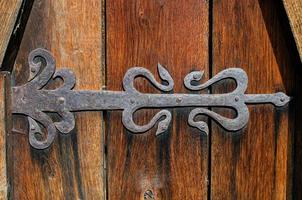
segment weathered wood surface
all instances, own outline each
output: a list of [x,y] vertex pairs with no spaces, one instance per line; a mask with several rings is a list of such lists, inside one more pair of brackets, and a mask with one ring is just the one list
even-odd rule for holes
[[[24,117],[14,117],[14,129],[8,140],[8,174],[10,185],[9,198],[14,199],[106,199],[104,192],[108,191],[108,199],[282,199],[291,198],[291,159],[292,147],[291,143],[295,120],[287,108],[276,109],[269,105],[250,106],[250,122],[244,130],[234,134],[224,131],[213,122],[209,138],[187,125],[188,109],[171,109],[173,120],[169,130],[156,138],[154,128],[143,135],[133,135],[125,130],[121,123],[121,113],[108,111],[106,144],[104,140],[101,113],[77,113],[77,126],[71,135],[58,137],[51,149],[43,151],[38,151],[30,148],[27,135],[27,123]],[[295,76],[299,81],[299,74],[294,67],[297,63],[293,57],[286,32],[281,22],[279,9],[273,0],[263,1],[241,0],[213,1],[213,11],[208,1],[190,0],[165,1],[129,0],[106,1],[107,48],[106,52],[107,66],[107,89],[122,90],[122,79],[127,69],[133,66],[144,66],[157,75],[156,67],[158,62],[167,67],[175,82],[174,92],[188,92],[183,85],[183,77],[192,70],[205,70],[206,79],[227,67],[240,67],[246,70],[250,79],[248,93],[267,93],[283,91],[290,95],[297,95],[298,87],[294,87]],[[104,19],[102,15],[103,5],[101,0],[84,1],[78,0],[45,1],[35,0],[14,69],[15,81],[18,85],[26,82],[28,72],[27,57],[29,52],[38,47],[48,48],[54,55],[57,62],[57,68],[66,67],[73,69],[77,77],[76,89],[100,89],[104,81],[104,51],[102,23]],[[139,124],[146,124],[156,111],[138,111],[134,118]],[[141,92],[158,92],[142,78],[135,82]],[[231,88],[227,83],[213,88],[214,93],[226,91]],[[108,177],[105,181],[104,164],[104,144],[107,149],[107,163]],[[296,178],[295,192],[299,191],[301,178]],[[0,197],[2,187],[5,195],[7,185],[0,180]],[[232,116],[227,110],[213,108],[217,112]],[[295,107],[296,117],[301,115],[301,108]],[[211,42],[213,42],[213,57],[209,56]],[[1,147],[2,141],[0,136],[0,158],[4,159]],[[0,167],[0,178],[6,172]],[[209,26],[211,22],[208,17],[213,15],[213,24]],[[296,128],[302,124],[296,121]],[[297,159],[298,166],[302,166],[301,162]],[[298,193],[294,197],[300,197]]]
[[[291,199],[291,163],[293,124],[294,120],[287,107],[277,109],[270,105],[257,105],[249,107],[250,115],[248,126],[242,131],[235,133],[230,133],[223,130],[214,123],[212,127],[211,154],[211,199]],[[294,95],[295,65],[291,58],[291,48],[286,37],[286,30],[282,26],[280,13],[277,4],[273,0],[265,1],[243,0],[231,0],[227,1],[214,1],[213,8],[213,75],[224,69],[230,67],[240,67],[247,71],[249,82],[247,93],[269,93],[283,91],[290,95]],[[230,91],[232,83],[227,84],[219,84],[214,89],[214,93]],[[224,115],[233,116],[230,112],[225,109],[215,109]]]
[[[11,159],[9,172],[11,176],[11,186],[10,199],[104,199],[104,171],[103,165],[104,161],[103,140],[101,113],[76,113],[76,127],[69,136],[60,135],[50,149],[42,151],[37,151],[29,146],[27,133],[28,129],[25,117],[14,117],[14,131],[9,140],[9,150],[8,155]],[[76,89],[96,90],[101,88],[103,82],[102,67],[102,19],[101,6],[102,1],[98,0],[87,1],[77,0],[63,0],[59,1],[45,0],[36,0],[34,4],[26,28],[20,49],[17,58],[14,71],[16,83],[18,85],[26,82],[28,71],[27,57],[30,51],[38,47],[46,48],[52,52],[56,60],[57,69],[67,67],[73,70],[77,78]]]
[[1,109],[0,116],[0,199],[2,200],[7,199],[8,189],[9,188],[8,183],[7,169],[6,152],[6,140],[7,130],[9,130],[7,127],[9,124],[6,123],[7,120],[10,120],[10,115],[7,115],[7,110],[6,101],[9,81],[8,77],[10,76],[6,73],[2,72],[1,74],[0,72],[0,111]]
[[287,13],[292,30],[293,34],[295,38],[296,43],[298,50],[299,51],[301,60],[302,60],[302,1],[300,0],[283,0],[283,3]]
[[[107,24],[107,77],[108,89],[117,90],[122,90],[122,79],[127,69],[133,66],[141,66],[145,67],[158,77],[156,68],[158,62],[166,67],[175,81],[174,92],[189,92],[184,88],[183,81],[185,75],[193,70],[205,70],[206,80],[209,74],[208,61],[208,5],[207,1],[191,0],[164,1],[122,0],[106,2]],[[111,112],[108,116],[107,150],[108,186],[108,199],[203,199],[207,199],[208,145],[208,138],[197,130],[188,126],[187,121],[189,109],[171,109],[173,119],[168,131],[157,137],[155,135],[156,127],[143,134],[133,135],[124,129],[121,122],[121,113]],[[146,124],[156,112],[148,110],[149,111],[139,111],[135,116],[135,121],[139,124]],[[141,92],[157,92],[145,79],[139,79],[136,84]]]
[[1,24],[0,33],[0,66],[1,66],[7,47],[10,38],[13,33],[14,28],[20,8],[21,8],[22,0],[1,0],[0,3],[0,20]]

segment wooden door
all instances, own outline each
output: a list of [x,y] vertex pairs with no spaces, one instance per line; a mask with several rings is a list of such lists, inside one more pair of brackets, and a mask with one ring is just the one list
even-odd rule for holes
[[[183,85],[183,78],[193,70],[204,70],[204,82],[222,70],[231,67],[240,67],[247,72],[249,79],[247,93],[273,93],[281,91],[293,97],[293,101],[286,107],[276,108],[271,105],[257,105],[249,106],[250,118],[248,124],[242,131],[228,132],[211,120],[204,117],[209,125],[209,135],[204,134],[186,123],[191,108],[170,109],[173,117],[169,130],[159,136],[155,136],[155,127],[143,134],[132,134],[121,125],[121,111],[81,112],[76,114],[76,127],[70,134],[58,136],[51,148],[44,150],[37,150],[30,147],[27,136],[28,124],[25,116],[6,117],[7,130],[6,149],[8,199],[108,199],[112,200],[161,199],[173,200],[182,199],[284,199],[299,198],[299,174],[294,168],[294,163],[299,163],[299,159],[294,157],[294,143],[298,149],[302,136],[293,137],[300,132],[298,120],[300,115],[299,94],[300,63],[281,1],[266,0],[262,1],[248,0],[106,0],[34,0],[26,8],[29,14],[22,22],[25,28],[24,35],[20,34],[21,45],[16,47],[16,59],[10,57],[8,64],[13,62],[11,85],[25,84],[29,73],[27,59],[30,50],[40,47],[50,50],[55,58],[57,70],[64,66],[73,70],[77,78],[75,89],[98,90],[122,90],[122,79],[127,70],[134,66],[142,66],[157,75],[157,63],[161,64],[167,68],[175,82],[173,93],[191,93]],[[203,93],[223,93],[231,90],[235,85],[232,81],[218,82]],[[134,119],[138,124],[146,124],[155,114],[156,110],[146,109],[136,113]],[[136,82],[137,87],[141,92],[159,93],[144,79],[140,78]],[[232,117],[235,113],[225,108],[208,108],[222,115]],[[1,87],[10,88],[3,77]],[[49,87],[58,84],[56,79]],[[5,116],[0,116],[2,124]]]

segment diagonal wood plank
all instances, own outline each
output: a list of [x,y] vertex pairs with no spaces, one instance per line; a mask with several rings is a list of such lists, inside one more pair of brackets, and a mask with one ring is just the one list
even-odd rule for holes
[[283,0],[283,3],[287,13],[292,30],[300,56],[300,57],[302,61],[302,1],[300,0]]
[[[10,195],[12,199],[105,199],[104,184],[103,152],[104,142],[103,138],[101,113],[76,113],[76,127],[71,134],[58,136],[52,148],[40,152],[31,148],[28,142],[26,117],[14,117],[14,131],[9,140],[10,150],[7,155],[11,158],[9,172],[12,178],[11,182],[12,188]],[[29,18],[14,69],[15,81],[17,85],[25,83],[28,76],[28,68],[27,57],[30,51],[38,47],[46,48],[52,52],[56,60],[57,69],[67,67],[74,71],[77,78],[76,89],[82,89],[97,90],[101,88],[103,81],[102,71],[103,67],[102,54],[103,49],[102,36],[102,1],[98,0],[87,1],[79,0],[63,0],[59,1],[47,0],[43,1],[37,0],[34,4]]]
[[4,0],[0,1],[0,20],[1,24],[0,33],[0,67],[3,60],[9,41],[10,38],[13,33],[14,27],[16,23],[17,17],[22,4],[22,0],[13,0],[5,1],[7,0]]

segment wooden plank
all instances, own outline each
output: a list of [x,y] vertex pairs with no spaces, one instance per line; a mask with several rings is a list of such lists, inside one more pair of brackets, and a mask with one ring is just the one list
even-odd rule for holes
[[300,57],[302,61],[302,1],[300,0],[283,0],[283,3],[287,13],[292,30],[300,56]]
[[293,198],[291,199],[302,199],[302,174],[301,170],[302,166],[302,158],[301,160],[302,154],[302,125],[301,121],[302,115],[302,92],[301,94],[302,89],[301,80],[302,68],[302,64],[299,59],[300,64],[295,65],[297,66],[298,71],[296,74],[296,82],[295,86],[296,86],[294,99],[295,103],[294,112],[296,117],[292,120],[295,122],[294,143],[294,159],[293,164],[294,162],[293,179]]
[[[117,90],[122,90],[122,80],[125,73],[131,66],[143,66],[150,70],[153,74],[157,75],[157,63],[159,62],[167,68],[175,82],[173,92],[188,92],[183,85],[183,80],[186,74],[193,70],[205,70],[205,74],[209,75],[208,64],[208,5],[207,1],[191,0],[163,1],[135,0],[116,0],[106,2],[107,36],[107,81],[108,89]],[[124,129],[121,123],[121,113],[111,112],[108,117],[107,151],[108,185],[108,199],[207,199],[207,192],[208,138],[195,129],[188,126],[187,121],[189,108],[171,110],[173,118],[170,130],[157,137],[155,135],[156,127],[143,134],[133,135]],[[139,124],[146,124],[154,115],[155,111],[146,110],[135,113],[135,121]],[[141,79],[135,82],[140,91],[158,93],[147,81]]]
[[302,92],[301,94],[302,88],[301,82],[302,68],[302,64],[299,59],[299,62],[294,66],[298,68],[296,75],[296,84],[294,100],[295,104],[294,109],[294,113],[295,113],[293,121],[295,122],[294,143],[294,159],[293,164],[294,162],[293,179],[293,198],[291,199],[302,199],[302,174],[301,170],[302,166],[302,126],[301,120],[302,116]]
[[2,111],[0,115],[0,199],[7,199],[8,191],[9,188],[8,183],[7,169],[6,150],[6,145],[7,125],[7,120],[11,120],[7,114],[6,101],[6,97],[8,84],[9,78],[8,80],[9,74],[2,72],[0,74],[0,110]]
[[[48,150],[40,151],[34,150],[29,146],[27,134],[27,123],[25,117],[14,117],[14,131],[10,139],[10,148],[9,155],[12,159],[10,173],[12,177],[12,183],[11,199],[104,199],[104,174],[103,165],[104,153],[103,148],[104,144],[102,126],[101,113],[76,113],[76,129],[66,136],[61,135],[55,140],[55,144]],[[57,1],[48,0],[44,1],[35,1],[26,28],[14,70],[16,86],[25,83],[28,75],[28,68],[27,57],[30,51],[38,47],[46,48],[52,52],[56,60],[57,69],[67,67],[73,70],[77,78],[76,89],[83,89],[96,90],[101,88],[103,81],[102,53],[103,49],[102,36],[102,1],[98,0],[87,1],[77,0],[65,0]]]
[[21,8],[22,0],[11,0],[7,1],[4,0],[0,1],[0,19],[1,23],[0,36],[0,66],[1,66],[9,41],[10,38],[13,33],[14,28],[20,8]]
[[[211,199],[291,199],[291,157],[292,149],[291,144],[294,119],[289,112],[289,108],[287,107],[277,109],[270,105],[249,106],[250,114],[249,123],[245,129],[236,133],[228,133],[213,123],[211,147]],[[296,66],[291,56],[291,47],[288,45],[289,41],[286,37],[286,29],[284,29],[280,20],[281,17],[277,3],[272,0],[264,1],[242,0],[232,0],[228,1],[214,1],[213,6],[213,75],[224,69],[230,67],[239,67],[245,69],[250,79],[247,93],[270,93],[282,91],[292,96],[294,91],[295,70]],[[227,84],[219,84],[212,90],[216,93],[230,91],[232,87],[231,81]],[[235,115],[224,109],[213,109],[221,114],[231,117]]]

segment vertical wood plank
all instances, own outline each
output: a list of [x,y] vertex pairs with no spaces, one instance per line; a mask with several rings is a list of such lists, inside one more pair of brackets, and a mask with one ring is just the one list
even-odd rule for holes
[[293,179],[293,186],[292,199],[302,199],[302,174],[301,170],[302,166],[302,125],[301,121],[302,115],[302,92],[301,94],[302,88],[301,82],[302,72],[302,64],[299,60],[295,66],[297,67],[296,77],[295,82],[295,95],[293,99],[294,103],[295,101],[294,107],[295,115],[294,122],[295,120],[294,145],[293,143],[294,149],[294,159],[293,164],[294,162]]
[[[104,142],[103,138],[101,112],[93,113],[76,113],[76,128],[68,135],[59,135],[51,148],[43,151],[38,151],[31,148],[28,142],[26,117],[14,117],[14,131],[10,139],[10,150],[9,154],[12,158],[11,170],[12,180],[12,186],[11,199],[105,199],[104,187],[103,148]],[[34,4],[28,22],[14,69],[15,79],[17,85],[25,83],[28,76],[28,68],[27,57],[30,51],[38,47],[46,48],[52,52],[56,60],[57,69],[67,67],[75,72],[77,80],[75,89],[99,90],[103,84],[102,48],[102,0],[87,1],[79,0],[63,0],[59,1],[51,0],[36,0]]]
[[[163,0],[158,1],[138,0],[110,0],[106,2],[107,24],[107,79],[108,89],[115,90],[122,90],[122,77],[131,66],[142,66],[150,70],[153,74],[157,75],[156,67],[158,62],[167,68],[174,80],[174,92],[188,92],[183,85],[183,80],[186,74],[193,70],[205,70],[205,74],[208,75],[208,1],[188,0],[167,1]],[[108,122],[107,146],[108,150],[108,199],[207,199],[207,184],[208,138],[196,130],[188,126],[187,121],[189,109],[176,109],[172,111],[173,121],[169,130],[158,137],[155,136],[156,127],[143,134],[135,135],[125,130],[121,123],[121,114],[116,112],[109,113]],[[134,116],[138,124],[146,124],[156,112],[148,110],[149,111],[140,111]],[[141,92],[158,92],[146,81],[141,79],[135,83]]]
[[5,52],[6,52],[7,47],[10,38],[13,33],[13,31],[17,18],[18,14],[22,4],[22,0],[13,0],[7,1],[3,0],[1,1],[0,2],[0,20],[1,24],[0,35],[0,66],[1,66]]
[[[211,199],[290,199],[291,189],[291,154],[292,150],[291,143],[291,137],[294,120],[289,112],[289,107],[275,108],[270,105],[249,106],[250,114],[249,123],[245,129],[236,133],[226,132],[214,123],[212,128],[211,179]],[[295,73],[295,66],[291,59],[291,49],[286,38],[285,31],[280,20],[281,14],[278,10],[278,4],[271,0],[264,1],[242,0],[232,0],[228,1],[214,1],[213,8],[213,75],[224,69],[230,67],[239,67],[245,69],[249,77],[249,82],[247,93],[272,93],[281,91],[293,96]],[[231,84],[218,84],[214,89],[215,93],[230,91]],[[224,109],[213,109],[223,115],[232,117],[232,114]]]
[[10,118],[7,112],[6,101],[7,103],[7,92],[9,81],[8,76],[10,76],[6,73],[2,72],[1,74],[0,72],[0,108],[1,112],[0,117],[0,199],[2,200],[7,199],[8,191],[9,188],[8,183],[7,169],[6,150],[6,138],[8,127],[7,129],[8,124],[7,124],[10,119]]

